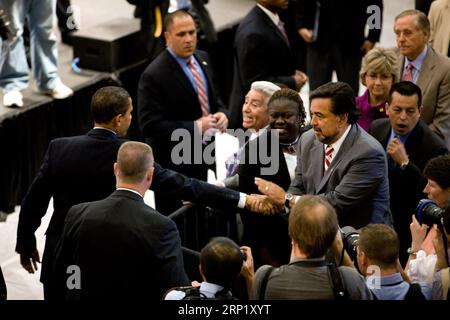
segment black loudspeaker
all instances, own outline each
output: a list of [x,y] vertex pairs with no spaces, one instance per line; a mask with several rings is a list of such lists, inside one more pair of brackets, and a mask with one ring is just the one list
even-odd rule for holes
[[146,46],[142,41],[140,30],[140,20],[131,18],[117,18],[87,29],[77,31],[72,34],[73,42],[74,58],[79,58],[78,67],[100,71],[108,72],[112,72],[143,60],[147,58]]

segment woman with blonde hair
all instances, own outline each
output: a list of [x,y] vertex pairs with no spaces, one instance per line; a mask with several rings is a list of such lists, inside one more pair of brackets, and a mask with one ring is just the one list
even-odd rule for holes
[[386,103],[390,88],[396,81],[396,56],[394,50],[377,47],[368,52],[363,59],[360,74],[361,82],[368,88],[362,95],[356,98],[356,104],[361,114],[358,120],[358,124],[367,131],[372,121],[376,119],[386,117],[385,108]]

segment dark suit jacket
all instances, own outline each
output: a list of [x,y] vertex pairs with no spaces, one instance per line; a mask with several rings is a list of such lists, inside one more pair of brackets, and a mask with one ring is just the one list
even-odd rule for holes
[[[291,181],[286,161],[281,147],[278,138],[271,134],[267,129],[256,138],[246,145],[238,166],[239,184],[239,191],[249,194],[253,193],[260,194],[254,180],[256,176],[272,182],[287,190]],[[270,261],[261,260],[261,256],[260,248],[264,248],[265,254],[278,261],[282,264],[289,262],[290,253],[291,247],[288,232],[288,224],[285,218],[278,214],[271,216],[265,216],[245,209],[240,211],[244,229],[242,240],[242,244],[252,247],[256,268],[257,267]]]
[[249,90],[252,83],[261,80],[282,83],[295,90],[295,82],[292,76],[295,72],[295,58],[291,50],[287,45],[280,30],[260,8],[255,6],[240,23],[235,35],[234,48],[234,70],[232,90],[229,103],[230,121],[229,128],[242,128],[242,106],[244,102],[245,96]]
[[[32,252],[36,247],[36,239],[34,234],[47,210],[50,198],[53,196],[54,211],[47,232],[47,239],[42,263],[41,280],[45,281],[49,274],[55,242],[62,232],[64,220],[70,207],[79,203],[99,200],[105,198],[114,191],[116,182],[113,170],[113,165],[117,157],[117,152],[120,146],[125,140],[117,138],[116,134],[104,129],[93,129],[85,135],[73,137],[55,139],[50,143],[42,165],[36,177],[23,200],[18,224],[16,252],[26,254]],[[239,199],[239,193],[232,190],[226,192],[221,188],[187,177],[162,167],[155,163],[152,190],[165,192],[169,195],[178,195],[187,200],[214,207],[219,206],[237,206]]]
[[348,134],[327,171],[323,175],[324,161],[324,145],[314,136],[314,131],[310,130],[302,135],[299,146],[296,176],[289,189],[291,193],[298,195],[309,194],[321,195],[333,205],[337,212],[340,226],[349,225],[359,229],[370,222],[392,224],[392,219],[389,207],[389,190],[386,155],[380,143],[367,133],[357,124],[353,124]]
[[[206,168],[204,164],[196,165],[183,164],[177,165],[172,162],[171,156],[172,148],[181,142],[171,140],[172,132],[177,129],[185,129],[192,139],[186,142],[191,144],[191,163],[194,163],[194,141],[200,143],[199,147],[202,148],[200,137],[196,127],[194,131],[195,120],[201,117],[202,113],[197,94],[191,83],[177,62],[166,49],[146,68],[140,79],[138,89],[138,113],[141,130],[147,141],[153,148],[156,161],[166,168],[174,169],[184,174],[201,179],[206,179]],[[210,106],[210,110],[212,114],[218,111],[223,111],[221,102],[215,94],[212,78],[212,67],[204,52],[196,51],[195,57],[204,71],[208,84],[208,95]]]
[[[374,12],[367,13],[367,7],[374,5],[380,8],[380,28],[375,28],[369,29],[367,39],[374,43],[379,41],[381,32],[382,20],[383,4],[382,0],[347,0],[344,7],[341,1],[335,0],[297,0],[296,11],[296,19],[297,29],[305,28],[313,30],[315,23],[315,16],[317,8],[316,3],[320,3],[319,27],[317,41],[310,45],[326,50],[332,47],[332,43],[338,43],[340,48],[345,52],[358,52],[366,39],[365,34],[365,28],[369,17]],[[372,19],[368,22],[373,22]]]
[[[442,139],[432,132],[424,122],[420,120],[411,132],[405,144],[405,148],[409,158],[409,164],[403,171],[388,155],[389,190],[390,188],[390,206],[394,221],[394,227],[399,234],[402,247],[408,247],[411,243],[410,231],[409,226],[411,222],[411,216],[415,211],[419,200],[427,196],[422,192],[426,184],[426,179],[422,176],[422,172],[426,164],[430,159],[448,152]],[[383,145],[382,146],[386,149],[392,128],[389,119],[378,119],[373,122],[368,132]],[[407,253],[404,249],[401,253]]]
[[180,239],[176,225],[172,220],[160,214],[145,204],[141,196],[128,190],[118,190],[105,199],[95,202],[78,204],[70,209],[67,215],[63,231],[55,255],[55,272],[57,276],[59,285],[65,286],[68,276],[66,271],[68,266],[75,265],[79,267],[80,271],[81,289],[67,290],[66,299],[81,299],[134,300],[157,301],[169,289],[175,286],[190,284],[184,270]]

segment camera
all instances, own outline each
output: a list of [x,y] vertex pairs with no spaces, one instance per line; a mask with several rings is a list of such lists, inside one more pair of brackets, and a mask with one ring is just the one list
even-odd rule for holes
[[439,226],[443,226],[443,212],[444,210],[437,206],[437,205],[434,201],[427,199],[423,199],[419,201],[416,211],[416,217],[419,223],[426,224],[431,227],[433,224],[437,224]]
[[356,229],[351,226],[346,226],[340,229],[340,230],[344,247],[345,250],[352,260],[352,261],[356,261],[357,255],[357,248],[359,244],[359,241],[360,235]]
[[1,8],[0,11],[0,36],[4,42],[5,41],[8,40],[8,39],[11,34],[11,30],[10,32],[9,25],[10,23],[7,16]]

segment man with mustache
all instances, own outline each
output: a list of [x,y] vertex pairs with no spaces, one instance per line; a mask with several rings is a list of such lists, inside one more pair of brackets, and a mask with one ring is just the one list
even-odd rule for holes
[[394,220],[394,227],[399,236],[400,242],[400,259],[403,264],[408,260],[407,248],[411,245],[411,235],[409,227],[411,220],[411,215],[415,210],[419,200],[427,197],[423,192],[427,180],[421,175],[426,164],[430,159],[448,152],[443,140],[434,133],[420,118],[423,109],[422,102],[422,96],[420,88],[412,82],[400,82],[393,85],[389,93],[386,113],[389,118],[374,120],[368,132],[377,139],[386,150],[388,157],[388,168],[390,191],[391,210]]
[[310,96],[311,106],[311,124],[313,128],[302,135],[297,153],[297,162],[296,175],[287,192],[280,187],[270,182],[258,178],[254,179],[260,190],[279,206],[285,206],[287,214],[301,196],[305,194],[319,195],[327,200],[337,211],[340,226],[349,225],[359,229],[371,222],[378,223],[392,224],[392,219],[389,207],[389,191],[386,155],[381,145],[357,124],[358,113],[355,103],[354,92],[348,84],[341,82],[324,84],[312,92]]
[[[203,152],[206,142],[201,140],[205,133],[211,134],[215,131],[226,131],[228,124],[228,119],[224,112],[225,108],[214,92],[212,77],[212,69],[205,52],[196,51],[197,39],[195,22],[190,14],[183,10],[179,10],[168,14],[165,18],[164,26],[167,49],[151,62],[142,75],[138,86],[138,114],[140,127],[147,143],[151,145],[155,153],[155,160],[163,166],[200,180],[206,180],[208,167],[203,158],[199,163],[195,153]],[[181,129],[189,136],[190,152],[189,162],[183,160],[182,164],[177,164],[172,157],[172,150],[181,141],[172,141],[171,136],[176,129]],[[181,199],[166,198],[159,194],[155,194],[157,210],[162,213],[169,214],[181,206]],[[193,147],[200,144],[200,151]]]

